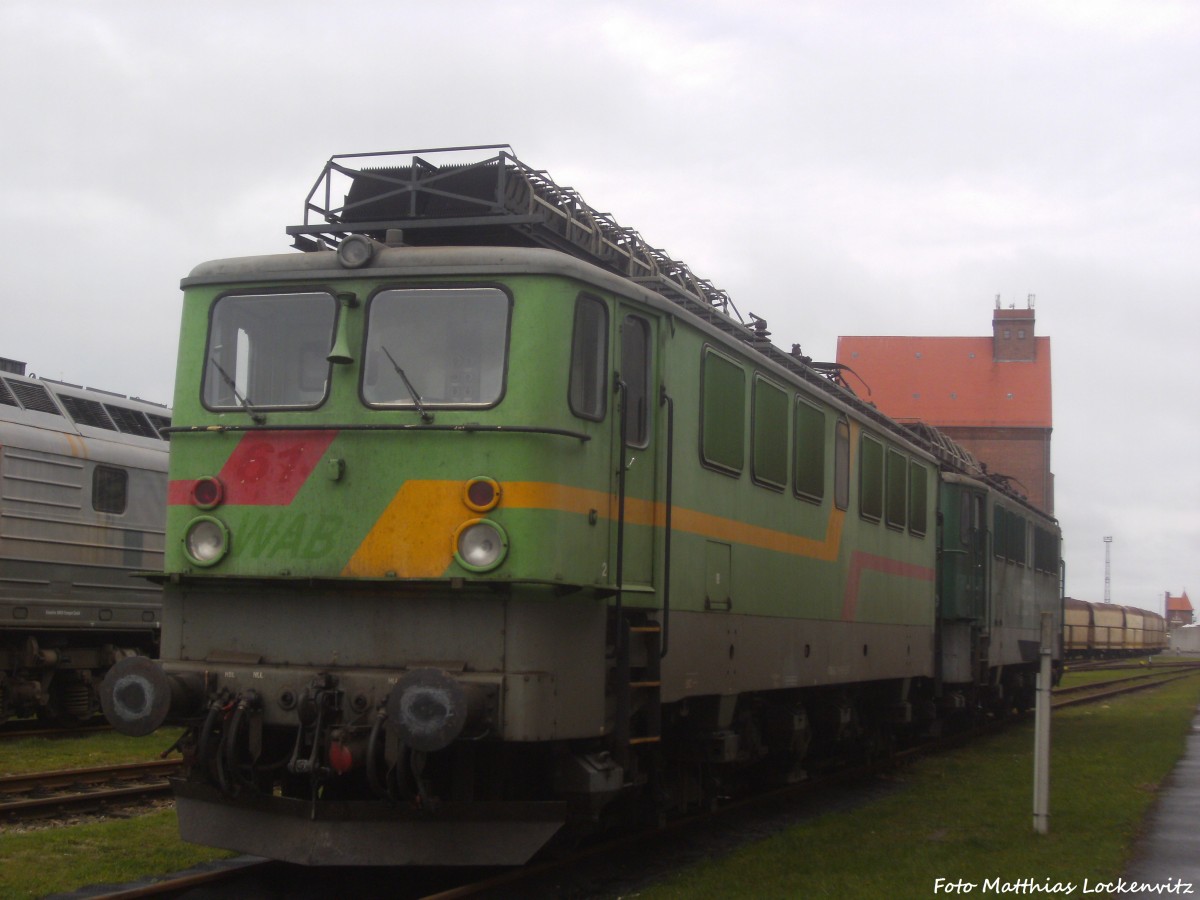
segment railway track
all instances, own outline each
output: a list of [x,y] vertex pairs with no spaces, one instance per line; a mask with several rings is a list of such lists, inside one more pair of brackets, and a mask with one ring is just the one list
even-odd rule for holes
[[1200,668],[1200,659],[1171,656],[1156,655],[1148,660],[1144,657],[1131,657],[1091,660],[1068,660],[1065,665],[1067,670],[1075,672],[1093,670],[1122,669],[1149,666],[1153,668]]
[[166,778],[180,767],[180,760],[156,760],[148,762],[0,776],[0,821],[19,821],[87,810],[110,808],[169,794],[171,788]]
[[1182,678],[1191,678],[1200,672],[1195,666],[1183,666],[1181,667],[1160,667],[1158,671],[1137,673],[1125,678],[1113,678],[1104,682],[1094,682],[1090,684],[1078,684],[1065,688],[1056,688],[1054,692],[1054,708],[1056,709],[1118,696],[1172,682]]
[[1053,702],[1054,709],[1100,700],[1154,687],[1200,674],[1200,670],[1195,667],[1181,667],[1182,671],[1178,668],[1141,673],[1128,677],[1055,689]]
[[71,738],[112,731],[111,726],[101,718],[90,722],[71,727],[60,727],[48,726],[36,721],[24,721],[8,722],[0,726],[0,741],[6,740],[35,737],[58,738]]

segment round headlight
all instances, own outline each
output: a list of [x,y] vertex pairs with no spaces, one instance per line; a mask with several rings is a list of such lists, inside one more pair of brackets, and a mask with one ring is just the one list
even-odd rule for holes
[[370,261],[374,253],[374,244],[370,239],[362,235],[350,235],[339,244],[337,251],[337,257],[343,268],[354,269],[362,267]]
[[479,572],[491,570],[500,564],[505,557],[508,547],[507,535],[497,523],[486,519],[475,519],[464,523],[455,533],[455,558],[460,565],[469,570]]
[[213,517],[206,516],[195,519],[187,528],[183,542],[185,555],[193,564],[201,566],[210,566],[219,562],[228,551],[229,543],[229,531],[221,521]]

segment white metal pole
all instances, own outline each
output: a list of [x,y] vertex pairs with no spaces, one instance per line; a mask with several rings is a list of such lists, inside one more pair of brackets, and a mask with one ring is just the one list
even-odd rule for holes
[[1053,642],[1053,613],[1043,612],[1041,616],[1041,634],[1040,667],[1037,683],[1035,717],[1033,823],[1035,831],[1041,835],[1049,832],[1050,738]]

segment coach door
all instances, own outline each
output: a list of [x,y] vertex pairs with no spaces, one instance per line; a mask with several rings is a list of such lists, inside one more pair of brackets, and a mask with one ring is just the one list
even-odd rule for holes
[[620,578],[625,590],[650,589],[653,582],[655,547],[655,513],[657,450],[655,443],[655,425],[658,414],[658,390],[655,355],[657,322],[640,311],[618,306],[615,386],[618,414],[613,417],[614,427],[613,496],[620,498],[623,487],[624,511],[614,516],[614,533],[611,548],[613,582]]

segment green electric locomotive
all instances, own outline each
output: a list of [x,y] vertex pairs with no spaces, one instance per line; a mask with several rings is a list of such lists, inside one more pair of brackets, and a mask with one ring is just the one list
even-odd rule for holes
[[[1022,704],[1036,667],[1039,612],[1059,612],[1057,527],[925,434],[890,421],[835,382],[836,371],[770,345],[761,319],[743,326],[727,295],[499,147],[481,160],[435,151],[330,160],[308,199],[305,224],[288,229],[301,253],[206,262],[186,277],[172,437],[161,663],[127,659],[105,680],[104,709],[118,730],[145,735],[165,722],[185,724],[185,774],[175,785],[184,838],[280,859],[319,864],[508,864],[524,862],[557,834],[702,804],[751,781],[799,779],[812,759],[879,751],[951,714]],[[990,516],[1000,506],[1046,534],[1046,557],[1011,567],[991,553]],[[954,526],[962,572],[938,577],[946,503],[968,517]]]

